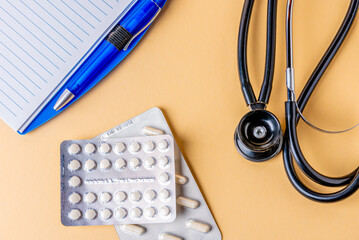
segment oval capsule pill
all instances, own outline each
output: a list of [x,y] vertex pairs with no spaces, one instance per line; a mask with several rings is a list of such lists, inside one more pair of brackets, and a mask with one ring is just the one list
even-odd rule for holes
[[177,203],[182,206],[193,209],[197,208],[200,204],[199,201],[187,198],[181,196],[177,198]]
[[138,236],[142,236],[146,231],[147,230],[143,227],[138,225],[131,224],[127,224],[125,225],[120,225],[120,229],[124,232]]
[[159,240],[183,240],[183,238],[167,233],[161,233],[159,236]]
[[189,228],[193,230],[195,230],[202,233],[207,233],[211,230],[211,226],[208,224],[204,223],[191,219],[189,219],[186,223],[186,227]]
[[163,135],[166,133],[163,130],[148,126],[144,127],[142,131],[145,135],[150,136],[159,135]]
[[188,178],[184,176],[178,175],[175,176],[176,182],[177,184],[184,185],[188,182]]

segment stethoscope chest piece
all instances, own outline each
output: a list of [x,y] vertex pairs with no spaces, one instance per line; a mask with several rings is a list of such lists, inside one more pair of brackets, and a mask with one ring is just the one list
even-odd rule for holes
[[266,161],[272,158],[278,154],[281,150],[283,141],[283,136],[280,124],[277,118],[273,114],[268,111],[264,110],[253,110],[248,113],[242,118],[237,127],[235,131],[234,139],[236,147],[239,152],[242,156],[248,160],[255,162],[261,162]]

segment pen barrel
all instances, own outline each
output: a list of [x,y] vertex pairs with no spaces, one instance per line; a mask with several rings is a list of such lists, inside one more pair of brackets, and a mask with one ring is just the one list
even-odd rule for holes
[[120,25],[133,35],[137,33],[150,22],[153,17],[155,16],[159,9],[159,7],[156,3],[151,0],[146,0],[141,4],[139,4],[130,10],[124,17],[120,23]]

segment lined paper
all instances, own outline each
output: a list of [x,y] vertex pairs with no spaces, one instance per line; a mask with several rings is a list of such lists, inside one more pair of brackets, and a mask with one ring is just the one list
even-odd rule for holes
[[72,72],[100,39],[104,38],[105,34],[118,18],[121,13],[130,5],[133,0],[1,0],[0,5],[0,117],[17,132],[24,124],[47,101],[52,94],[64,84]]

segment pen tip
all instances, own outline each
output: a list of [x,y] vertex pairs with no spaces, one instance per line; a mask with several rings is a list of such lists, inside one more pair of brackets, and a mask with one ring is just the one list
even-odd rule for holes
[[67,89],[61,94],[61,95],[57,101],[53,108],[56,112],[57,111],[61,109],[75,97],[76,96]]

